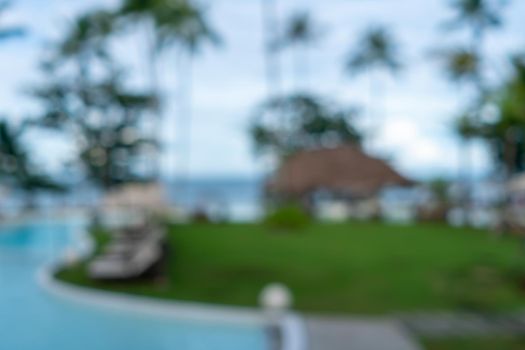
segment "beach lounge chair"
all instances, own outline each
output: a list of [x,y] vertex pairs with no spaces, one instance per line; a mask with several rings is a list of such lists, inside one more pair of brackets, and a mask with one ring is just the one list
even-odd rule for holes
[[132,238],[121,235],[108,245],[103,254],[98,257],[91,262],[88,267],[88,273],[91,278],[98,280],[125,280],[139,278],[145,274],[162,260],[163,256],[163,240],[164,236],[160,230],[156,229],[151,231],[140,238],[136,237]]

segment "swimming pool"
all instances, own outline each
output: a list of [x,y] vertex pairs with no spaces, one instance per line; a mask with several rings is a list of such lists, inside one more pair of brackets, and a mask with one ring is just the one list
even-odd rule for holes
[[65,349],[86,350],[204,350],[235,350],[240,349],[265,350],[269,348],[264,330],[254,326],[236,326],[223,324],[191,322],[142,314],[112,311],[97,307],[92,307],[52,296],[39,286],[36,275],[41,267],[55,260],[73,240],[74,232],[80,228],[80,224],[48,222],[41,222],[0,228],[0,349],[19,350],[61,350]]

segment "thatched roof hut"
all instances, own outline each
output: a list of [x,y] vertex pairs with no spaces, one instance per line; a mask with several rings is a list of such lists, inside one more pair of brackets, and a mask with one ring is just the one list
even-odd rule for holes
[[286,196],[301,197],[319,190],[323,190],[355,197],[366,197],[374,195],[384,188],[392,186],[411,186],[413,182],[401,175],[384,161],[367,155],[361,148],[354,146],[344,146],[335,148],[311,150],[300,152],[287,159],[267,185],[268,193]]

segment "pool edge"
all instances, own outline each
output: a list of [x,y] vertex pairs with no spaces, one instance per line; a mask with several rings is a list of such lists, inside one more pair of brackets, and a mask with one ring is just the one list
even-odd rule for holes
[[271,323],[263,311],[259,309],[223,306],[193,302],[169,301],[140,296],[128,295],[94,289],[71,284],[55,279],[55,273],[60,265],[42,267],[37,274],[38,283],[48,294],[77,303],[96,307],[106,310],[144,315],[175,320],[202,323],[222,324],[226,323],[232,325],[244,327],[256,327],[267,328],[271,326],[277,327],[282,335],[282,350],[307,350],[307,334],[303,318],[299,314],[292,312],[286,313],[279,321],[277,325]]

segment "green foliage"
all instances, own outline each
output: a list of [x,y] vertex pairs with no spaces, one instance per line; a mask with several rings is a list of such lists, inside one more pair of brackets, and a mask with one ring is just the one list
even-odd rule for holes
[[115,31],[115,14],[104,10],[96,10],[81,15],[70,27],[65,36],[58,45],[58,57],[56,57],[58,61],[66,60],[72,58],[80,61],[84,68],[88,69],[87,64],[92,55],[97,56],[102,58],[108,56],[107,40]]
[[492,148],[494,159],[509,175],[525,170],[525,55],[517,55],[512,58],[512,63],[513,69],[511,74],[496,92],[494,100],[498,108],[498,114],[496,120],[483,123],[480,134],[488,141]]
[[317,24],[309,13],[305,11],[301,11],[293,14],[287,22],[284,32],[278,40],[274,43],[274,47],[281,49],[300,45],[304,46],[315,43],[319,39],[320,35]]
[[466,139],[471,139],[477,137],[482,136],[484,131],[483,126],[476,116],[476,114],[474,111],[470,111],[457,118],[454,122],[454,130],[461,138]]
[[502,25],[502,7],[509,1],[503,0],[455,0],[451,2],[451,7],[455,14],[455,18],[448,22],[447,26],[453,28],[462,26],[466,26],[474,32],[474,35],[479,37],[486,29],[498,27]]
[[99,227],[95,227],[90,231],[90,235],[94,245],[95,250],[91,253],[93,257],[100,255],[104,250],[106,246],[110,243],[112,238],[110,233],[103,229]]
[[183,48],[191,53],[198,51],[204,44],[209,43],[216,45],[220,43],[220,38],[216,31],[210,26],[203,9],[199,8],[195,3],[187,0],[185,1],[180,0],[173,3],[169,3],[166,7],[155,12],[155,19],[159,48],[169,47],[175,45]]
[[[220,39],[208,23],[204,9],[191,0],[124,0],[119,8],[113,11],[95,9],[81,14],[67,29],[63,37],[54,46],[49,58],[42,65],[46,82],[31,92],[41,104],[43,112],[36,119],[35,123],[46,128],[53,128],[74,139],[78,149],[78,165],[92,182],[106,189],[131,181],[149,181],[155,176],[156,168],[145,164],[158,155],[158,142],[143,131],[148,118],[158,116],[160,108],[159,87],[153,82],[149,92],[130,88],[127,83],[127,73],[115,59],[112,48],[113,40],[118,39],[118,35],[127,34],[126,30],[142,30],[144,26],[137,26],[137,22],[146,25],[150,49],[154,52],[170,47],[178,47],[193,53],[207,41],[217,43]],[[157,57],[152,54],[150,65],[154,67]],[[152,81],[156,82],[155,69],[151,69]]]
[[280,230],[298,230],[303,229],[309,225],[311,221],[311,217],[300,205],[294,204],[288,204],[286,205],[280,206],[273,210],[271,210],[264,220],[265,225],[273,229]]
[[481,63],[479,55],[471,50],[459,47],[457,48],[441,51],[438,54],[438,58],[442,61],[445,72],[451,81],[457,83],[468,82],[472,82],[476,83],[479,76]]
[[347,71],[351,73],[361,73],[373,69],[384,69],[394,73],[400,70],[402,66],[398,58],[399,54],[398,46],[391,32],[386,28],[379,26],[370,29],[364,33],[358,46],[348,56],[346,67]]
[[436,178],[429,182],[428,186],[432,193],[432,194],[437,201],[441,204],[448,204],[449,200],[449,193],[450,181],[440,178]]
[[481,135],[483,131],[480,122],[480,112],[487,99],[487,89],[484,77],[484,58],[482,47],[486,32],[502,25],[502,10],[507,0],[455,0],[451,2],[451,7],[454,13],[454,18],[445,24],[450,29],[456,29],[463,26],[469,29],[472,35],[468,48],[460,47],[443,51],[439,55],[443,61],[445,70],[450,80],[456,83],[466,82],[472,84],[477,95],[473,104],[468,113],[461,115],[455,126],[457,133],[464,138],[470,138]]
[[30,194],[36,190],[62,191],[64,188],[39,171],[31,161],[28,153],[20,141],[25,127],[16,128],[12,127],[5,121],[0,121],[0,180],[8,183],[21,190]]
[[255,121],[251,128],[251,133],[257,154],[271,154],[282,157],[304,149],[336,146],[344,144],[360,144],[361,136],[352,123],[357,113],[355,109],[346,110],[335,107],[315,96],[307,94],[298,94],[277,98],[273,98],[261,105],[255,113]]
[[118,13],[121,17],[130,19],[129,24],[135,27],[137,18],[149,20],[153,25],[155,46],[159,50],[174,46],[178,47],[193,53],[197,51],[207,42],[214,44],[220,43],[220,38],[216,31],[211,27],[205,13],[204,9],[199,6],[194,1],[186,0],[125,0]]
[[36,91],[36,96],[40,98],[44,105],[50,106],[39,122],[44,126],[58,129],[75,130],[75,136],[79,152],[79,159],[91,180],[105,188],[109,188],[130,181],[145,181],[148,175],[140,175],[136,169],[141,158],[153,153],[156,147],[155,141],[145,136],[141,135],[140,124],[146,116],[146,112],[153,109],[155,105],[155,99],[150,95],[132,91],[127,89],[118,75],[101,82],[84,81],[81,86],[76,85],[76,77],[72,75],[71,80],[50,81],[47,85]]
[[106,189],[131,181],[146,181],[152,179],[151,168],[147,171],[139,170],[140,166],[156,152],[157,142],[142,131],[145,121],[157,107],[158,99],[152,93],[129,88],[121,67],[114,59],[109,49],[115,30],[115,13],[96,10],[80,16],[71,26],[64,37],[54,48],[52,59],[42,65],[46,82],[32,91],[35,98],[41,103],[43,113],[36,118],[36,123],[42,126],[58,130],[73,138],[76,143],[78,151],[78,165],[92,182]]

